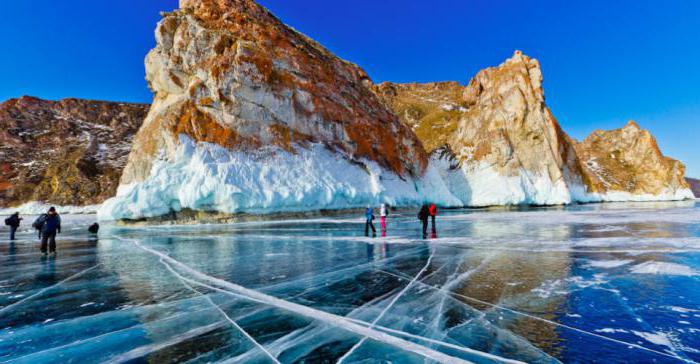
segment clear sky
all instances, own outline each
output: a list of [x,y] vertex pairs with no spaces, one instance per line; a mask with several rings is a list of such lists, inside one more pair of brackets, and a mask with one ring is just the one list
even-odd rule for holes
[[[617,1],[415,0],[260,0],[285,22],[315,39],[342,57],[361,65],[377,83],[384,80],[396,82],[454,80],[466,83],[479,69],[499,64],[517,49],[540,60],[545,78],[544,84],[548,105],[568,133],[579,140],[595,129],[620,127],[631,118],[656,135],[663,152],[685,162],[691,176],[700,176],[700,1]],[[0,33],[2,37],[0,63],[0,100],[27,94],[52,99],[74,97],[121,101],[150,102],[151,96],[144,80],[143,57],[154,44],[153,31],[161,10],[171,10],[177,7],[177,0],[129,0],[109,1],[87,0],[0,0]]]

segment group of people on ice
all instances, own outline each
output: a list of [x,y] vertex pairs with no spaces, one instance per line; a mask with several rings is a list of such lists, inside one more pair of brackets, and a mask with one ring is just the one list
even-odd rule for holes
[[[32,227],[37,230],[39,238],[41,242],[40,247],[41,253],[45,255],[49,254],[56,255],[56,236],[61,233],[61,218],[54,207],[50,207],[46,213],[42,214],[32,223]],[[10,240],[13,241],[16,239],[16,233],[20,226],[23,219],[18,211],[5,219],[5,225],[10,227]],[[90,233],[97,234],[99,227],[98,223],[93,223],[88,229]]]
[[[432,236],[436,236],[436,224],[435,220],[438,212],[437,206],[433,203],[429,204],[423,204],[418,213],[418,218],[422,224],[422,233],[424,240],[428,237],[427,232],[429,218],[432,222]],[[366,220],[365,225],[365,236],[369,236],[369,230],[371,229],[373,237],[376,237],[376,230],[374,226],[374,222],[375,216],[372,207],[368,206],[365,212],[365,216]],[[390,209],[388,205],[384,203],[382,203],[379,208],[380,222],[382,236],[386,236],[387,224],[387,219]]]
[[[56,237],[61,231],[61,218],[54,207],[50,207],[46,213],[42,214],[32,223],[32,227],[38,231],[38,234],[41,241],[40,249],[43,255],[49,254],[54,255],[56,254]],[[6,219],[4,224],[10,227],[10,240],[14,242],[16,233],[20,226],[22,219],[19,212],[16,212]]]

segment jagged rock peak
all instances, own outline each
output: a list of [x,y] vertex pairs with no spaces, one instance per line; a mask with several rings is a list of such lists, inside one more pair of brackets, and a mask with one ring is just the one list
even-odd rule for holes
[[446,150],[452,152],[461,169],[463,177],[453,176],[449,180],[466,179],[462,187],[461,199],[467,205],[513,204],[522,203],[547,204],[567,203],[572,201],[568,184],[580,185],[577,159],[571,142],[545,104],[542,86],[542,73],[538,61],[516,51],[513,56],[498,66],[479,71],[465,88],[456,83],[390,85],[377,85],[374,89],[395,111],[404,123],[412,127],[428,151],[443,155]]

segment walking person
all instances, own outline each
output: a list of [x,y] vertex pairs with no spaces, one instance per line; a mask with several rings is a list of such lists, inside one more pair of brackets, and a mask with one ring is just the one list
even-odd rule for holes
[[431,218],[432,224],[432,231],[431,231],[433,235],[436,235],[436,217],[438,212],[437,207],[434,203],[431,203],[429,209],[429,213]]
[[430,215],[430,210],[428,205],[427,204],[423,204],[418,214],[418,218],[422,223],[422,233],[423,239],[427,239],[427,233],[428,219]]
[[380,222],[382,233],[385,234],[387,226],[386,221],[387,217],[389,214],[389,208],[386,203],[382,203],[380,206]]
[[46,214],[42,214],[34,223],[33,226],[41,231],[41,251],[45,256],[47,253],[47,246],[48,248],[48,252],[53,255],[56,253],[56,235],[61,232],[61,220],[54,207],[51,207]]
[[368,206],[365,213],[366,217],[365,232],[365,236],[369,236],[369,229],[371,228],[373,235],[373,237],[376,237],[376,230],[373,224],[374,216],[372,208]]
[[14,214],[9,217],[5,220],[5,224],[10,227],[10,239],[11,241],[15,240],[15,235],[21,223],[21,220],[23,220],[20,216],[20,212],[15,212]]

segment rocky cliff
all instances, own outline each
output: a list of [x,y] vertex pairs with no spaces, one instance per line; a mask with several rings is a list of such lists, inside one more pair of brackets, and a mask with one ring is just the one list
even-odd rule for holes
[[649,200],[676,200],[688,198],[691,194],[684,180],[684,166],[679,162],[663,156],[651,134],[632,123],[622,129],[608,132],[598,131],[579,144],[566,135],[546,105],[542,85],[542,72],[537,61],[516,51],[513,56],[500,65],[480,71],[466,87],[453,82],[418,84],[399,84],[385,83],[374,86],[374,90],[405,124],[411,127],[433,157],[431,162],[440,165],[439,169],[450,190],[466,205],[473,206],[512,204],[560,204],[574,202]]
[[572,142],[563,131],[545,103],[540,65],[536,60],[517,52],[513,56],[497,67],[488,68],[479,72],[466,87],[450,82],[440,83],[399,85],[386,83],[377,85],[374,89],[401,118],[404,123],[411,126],[428,150],[433,153],[435,163],[442,164],[443,175],[453,193],[466,205],[477,206],[512,204],[566,204],[575,199],[572,195],[581,192],[580,166]]
[[696,198],[700,198],[700,180],[691,178],[686,178],[686,180],[690,187]]
[[68,99],[57,101],[49,101],[26,96],[18,99],[13,99],[0,103],[0,207],[14,206],[31,201],[44,201],[49,203],[71,205],[83,205],[99,203],[114,194],[131,146],[131,139],[140,126],[148,110],[147,105]]
[[180,0],[180,10],[164,15],[156,30],[157,46],[146,57],[147,80],[155,95],[151,110],[137,136],[122,178],[119,194],[103,208],[101,215],[106,218],[136,218],[189,209],[226,212],[318,209],[357,206],[384,200],[396,203],[422,200],[423,184],[413,180],[423,179],[428,162],[427,155],[415,135],[370,89],[371,82],[365,72],[358,67],[335,56],[316,42],[288,27],[252,0]]
[[675,200],[693,197],[685,178],[685,167],[681,162],[664,156],[661,152],[654,138],[649,131],[641,129],[633,120],[622,128],[609,131],[595,131],[583,141],[576,144],[576,151],[585,168],[583,168],[587,182],[587,189],[590,194],[607,201],[652,200]]

